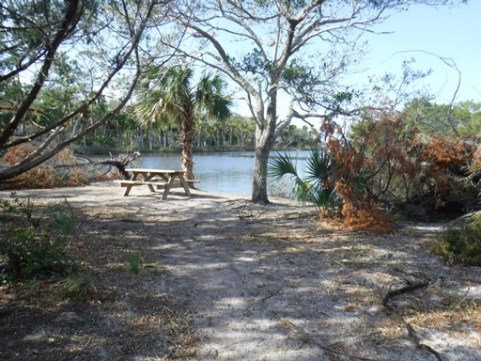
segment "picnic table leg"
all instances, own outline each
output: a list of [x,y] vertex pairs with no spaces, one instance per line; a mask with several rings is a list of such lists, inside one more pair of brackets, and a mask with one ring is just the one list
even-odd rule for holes
[[124,196],[128,196],[132,187],[132,185],[128,185],[127,184],[126,189],[124,193]]
[[[150,174],[148,176],[144,178],[144,181],[148,181],[152,179],[154,176]],[[150,191],[155,193],[155,190],[153,186],[154,185],[148,184],[148,186],[150,190]]]
[[[133,184],[128,184],[130,185],[126,185],[126,189],[125,191],[124,196],[128,196],[133,186]],[[136,180],[137,176],[138,176],[137,174],[133,174],[130,179],[131,181]]]
[[178,174],[178,175],[180,182],[182,185],[184,189],[184,190],[188,197],[192,196],[191,195],[190,191],[190,187],[189,186],[185,180],[185,179],[182,173]]
[[166,200],[172,186],[174,182],[174,175],[170,175],[169,177],[169,181],[168,182],[165,186],[164,191],[162,198],[164,200]]

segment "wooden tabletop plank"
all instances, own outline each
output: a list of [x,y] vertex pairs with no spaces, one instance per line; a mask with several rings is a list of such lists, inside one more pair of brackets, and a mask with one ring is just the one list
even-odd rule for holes
[[177,173],[185,173],[185,172],[181,170],[176,170],[160,169],[156,169],[136,168],[128,168],[125,170],[129,172],[142,173],[160,173],[166,174]]

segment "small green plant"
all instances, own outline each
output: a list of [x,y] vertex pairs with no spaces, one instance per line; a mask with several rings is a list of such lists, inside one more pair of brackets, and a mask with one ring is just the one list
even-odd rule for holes
[[75,227],[76,222],[75,219],[75,215],[74,211],[69,202],[65,199],[56,209],[53,219],[54,223],[60,232],[64,235],[71,234]]
[[129,265],[130,270],[136,274],[138,274],[140,271],[141,259],[141,253],[139,252],[132,252],[131,254],[130,252],[127,258],[127,261]]
[[59,300],[64,300],[68,299],[76,301],[86,301],[94,299],[98,296],[99,292],[99,288],[97,285],[97,283],[91,274],[85,273],[80,273],[78,274],[69,276],[61,281],[55,286],[53,294],[54,299]]
[[474,266],[481,266],[481,213],[477,213],[461,221],[454,224],[438,235],[436,243],[434,247],[434,251],[439,254],[450,264],[458,264]]
[[7,214],[12,213],[17,210],[20,202],[16,192],[11,192],[10,197],[12,200],[5,199],[1,199],[0,202],[0,208],[3,214]]
[[1,277],[5,281],[9,281],[23,279],[33,279],[54,274],[66,274],[70,266],[70,262],[66,259],[66,246],[64,241],[60,238],[51,237],[46,234],[37,234],[30,230],[16,229],[9,232],[5,241],[0,244],[0,254],[6,255],[7,259],[7,264],[3,267]]
[[35,205],[33,199],[29,196],[28,195],[26,203],[21,203],[21,209],[22,213],[26,215],[27,220],[32,221]]
[[2,214],[7,214],[13,212],[13,211],[15,208],[11,201],[5,199],[1,199],[0,202],[0,207]]
[[11,193],[12,200],[6,200],[1,203],[3,212],[15,217],[15,225],[10,224],[0,236],[0,280],[4,282],[22,280],[39,279],[53,275],[60,276],[65,276],[71,271],[73,263],[67,256],[68,239],[66,236],[72,232],[75,226],[75,218],[73,209],[67,201],[48,209],[49,214],[52,221],[47,227],[41,227],[40,220],[42,216],[36,217],[37,208],[33,200],[29,197],[24,201],[20,200],[15,193]]

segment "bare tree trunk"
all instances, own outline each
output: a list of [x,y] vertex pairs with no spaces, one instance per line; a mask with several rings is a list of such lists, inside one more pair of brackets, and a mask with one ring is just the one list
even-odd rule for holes
[[255,165],[253,179],[252,202],[259,203],[269,203],[267,192],[267,176],[268,162],[270,150],[269,147],[265,144],[262,146],[257,143],[255,154]]
[[256,126],[256,135],[255,166],[254,170],[252,196],[252,202],[265,204],[269,203],[267,191],[267,179],[269,155],[274,140],[276,125],[276,113],[277,99],[275,91],[271,93],[267,109],[267,117],[264,122],[258,122]]

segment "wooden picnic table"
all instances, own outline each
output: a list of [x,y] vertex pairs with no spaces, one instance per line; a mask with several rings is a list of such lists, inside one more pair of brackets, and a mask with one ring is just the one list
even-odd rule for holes
[[117,181],[121,186],[126,188],[124,196],[128,196],[132,187],[136,186],[147,185],[151,192],[155,192],[155,187],[158,189],[164,189],[162,198],[164,201],[167,197],[176,180],[179,180],[180,184],[183,188],[186,195],[190,197],[190,189],[184,177],[185,172],[180,170],[154,169],[132,168],[125,171],[132,173],[130,180],[121,180]]

